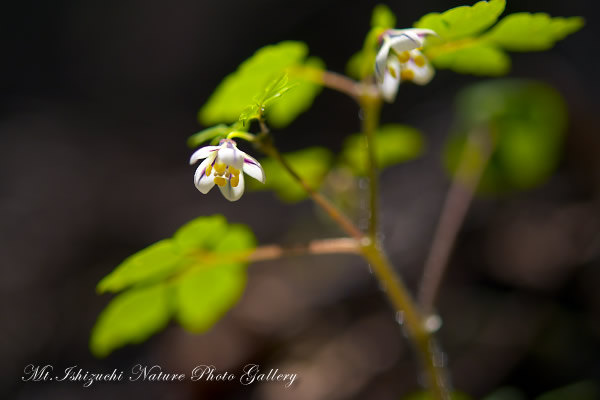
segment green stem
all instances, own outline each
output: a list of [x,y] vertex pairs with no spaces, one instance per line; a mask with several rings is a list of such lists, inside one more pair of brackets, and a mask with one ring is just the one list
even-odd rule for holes
[[399,321],[405,326],[418,354],[419,354],[429,381],[429,388],[435,400],[449,400],[448,381],[443,363],[443,356],[430,332],[426,328],[424,321],[412,297],[384,253],[375,242],[363,247],[363,255],[371,267],[378,280],[384,285],[385,292],[395,309],[401,312],[402,317]]
[[362,130],[366,140],[368,164],[367,166],[369,182],[369,205],[370,209],[369,224],[369,236],[375,242],[377,241],[379,209],[378,188],[378,172],[376,156],[376,148],[375,137],[382,103],[380,97],[372,97],[364,94],[360,101],[362,112]]
[[240,138],[245,140],[249,142],[254,142],[256,139],[255,135],[251,134],[247,132],[237,131],[233,131],[227,135],[227,139]]
[[400,278],[378,244],[363,233],[339,210],[325,197],[314,190],[287,162],[269,140],[265,126],[262,140],[256,143],[259,149],[280,163],[285,170],[300,184],[313,200],[318,205],[352,237],[361,244],[361,253],[372,269],[375,275],[380,282],[395,310],[402,313],[403,317],[402,321],[422,361],[427,374],[431,393],[435,400],[450,400],[443,365],[437,365],[435,361],[440,359],[436,345],[430,333],[425,327],[424,322],[414,301]]

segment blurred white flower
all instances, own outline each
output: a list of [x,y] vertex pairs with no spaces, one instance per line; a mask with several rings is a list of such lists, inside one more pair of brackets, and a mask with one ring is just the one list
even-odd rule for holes
[[265,176],[262,167],[258,161],[237,148],[236,142],[230,139],[223,139],[218,146],[210,146],[202,147],[192,154],[189,164],[193,164],[202,159],[206,159],[199,166],[196,171],[194,177],[194,182],[197,189],[204,194],[208,193],[216,183],[225,198],[230,201],[237,201],[243,195],[244,189],[244,176],[242,171],[262,183],[265,183]]
[[426,29],[405,29],[401,30],[388,30],[383,33],[381,37],[381,46],[376,56],[375,65],[375,76],[383,98],[389,102],[394,102],[400,81],[409,80],[421,85],[428,83],[433,77],[434,71],[430,64],[423,54],[419,50],[424,44],[425,40],[428,35],[435,35],[434,31]]

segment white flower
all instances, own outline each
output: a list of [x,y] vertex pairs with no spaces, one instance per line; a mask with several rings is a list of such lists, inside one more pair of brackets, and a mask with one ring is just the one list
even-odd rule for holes
[[192,154],[190,164],[195,164],[198,160],[205,159],[199,166],[196,171],[194,177],[194,182],[197,189],[204,194],[208,193],[212,189],[215,184],[219,186],[220,191],[227,200],[234,201],[240,199],[244,191],[244,176],[242,171],[262,183],[265,183],[265,174],[260,164],[257,160],[238,149],[236,143],[230,139],[223,139],[218,146],[210,146],[202,147]]
[[428,83],[432,78],[434,74],[434,70],[424,56],[418,49],[423,47],[425,40],[428,35],[435,35],[434,31],[426,29],[406,29],[402,30],[388,30],[381,35],[382,43],[375,60],[375,76],[383,97],[386,101],[391,102],[395,99],[399,84],[403,80],[410,80],[421,85]]

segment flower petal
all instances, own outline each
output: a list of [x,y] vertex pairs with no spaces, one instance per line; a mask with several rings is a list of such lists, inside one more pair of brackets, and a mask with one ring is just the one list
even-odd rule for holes
[[258,161],[249,155],[245,154],[243,169],[243,172],[264,184],[265,182],[265,176],[264,171],[262,167]]
[[[426,57],[423,56],[421,52],[417,50],[413,50],[411,53],[411,59],[407,62],[406,67],[410,69],[414,72],[414,76],[411,80],[416,84],[421,85],[425,85],[429,83],[433,78],[435,74],[435,70],[434,69],[429,62]],[[415,62],[416,59],[420,59],[420,63]]]
[[402,30],[390,30],[386,32],[390,42],[390,46],[398,53],[405,51],[409,51],[423,46],[427,35],[436,35],[434,31],[427,29],[404,29]]
[[215,184],[214,180],[212,176],[206,176],[205,172],[208,165],[212,164],[216,156],[216,152],[215,154],[210,156],[201,163],[197,169],[194,176],[194,182],[196,187],[201,193],[205,194],[209,192]]
[[230,140],[224,143],[219,150],[218,153],[219,162],[223,162],[227,165],[231,165],[238,169],[242,168],[244,160],[244,153],[237,148],[234,142]]
[[375,65],[375,75],[377,82],[381,84],[383,81],[386,69],[387,62],[388,56],[390,49],[390,42],[384,36],[383,42],[376,56]]
[[220,146],[206,146],[199,149],[193,153],[190,159],[190,164],[195,164],[198,160],[206,158],[214,152],[218,150],[219,150]]
[[[382,96],[386,101],[390,103],[394,101],[397,93],[400,82],[400,76],[401,66],[400,61],[394,56],[390,57],[386,67],[386,69],[382,83],[379,86]],[[390,69],[394,71],[394,74],[390,73]]]
[[423,67],[419,67],[410,61],[409,64],[414,72],[414,78],[411,80],[416,84],[421,85],[425,85],[429,83],[433,78],[435,74],[434,68],[428,63]]
[[233,202],[238,200],[242,197],[244,190],[244,178],[243,174],[239,174],[239,181],[237,187],[232,187],[230,181],[228,180],[226,185],[222,186],[219,186],[220,191],[226,199]]

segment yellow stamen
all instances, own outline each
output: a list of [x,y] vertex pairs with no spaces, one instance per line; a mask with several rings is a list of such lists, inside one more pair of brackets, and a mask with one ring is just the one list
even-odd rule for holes
[[228,169],[230,173],[234,176],[238,176],[240,173],[240,171],[234,167],[230,165]]
[[425,58],[421,55],[419,55],[414,58],[414,60],[415,64],[419,67],[424,67],[426,63]]
[[401,79],[404,80],[412,80],[414,79],[415,75],[414,71],[409,69],[406,69],[401,72]]
[[239,176],[235,175],[231,177],[230,182],[230,183],[232,187],[237,187],[239,183]]
[[219,162],[214,165],[215,173],[216,175],[220,175],[221,176],[224,174],[227,167],[225,163]]
[[398,77],[396,70],[393,68],[388,68],[389,71],[391,76],[395,79],[397,79],[397,75]]
[[397,56],[398,60],[402,63],[406,63],[410,58],[410,55],[408,51],[404,51],[402,52],[397,54]]
[[217,184],[219,186],[225,186],[227,182],[225,178],[221,177],[215,177],[214,180],[215,184]]
[[210,176],[210,175],[212,171],[212,167],[213,166],[209,165],[206,167],[205,174],[206,176]]

